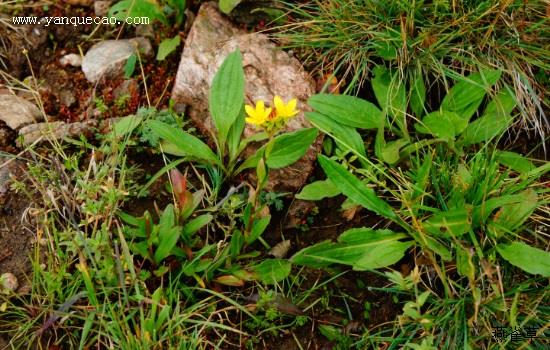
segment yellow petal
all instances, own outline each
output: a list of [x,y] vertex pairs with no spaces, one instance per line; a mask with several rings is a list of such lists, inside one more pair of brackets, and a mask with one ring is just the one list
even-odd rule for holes
[[297,99],[295,98],[290,101],[289,100],[288,106],[289,110],[294,112],[296,113],[299,111],[295,111],[297,104]]
[[252,106],[248,105],[245,105],[245,110],[247,114],[251,117],[254,116],[255,112],[255,110]]
[[274,105],[277,111],[283,111],[285,107],[284,104],[284,103],[280,96],[276,95],[274,98]]

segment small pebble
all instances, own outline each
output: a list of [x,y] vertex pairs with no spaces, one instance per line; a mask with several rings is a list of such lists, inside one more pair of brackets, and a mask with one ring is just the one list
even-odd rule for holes
[[17,278],[11,273],[3,273],[0,277],[0,292],[5,293],[15,292],[19,286]]
[[68,54],[64,56],[60,59],[60,64],[65,67],[65,66],[70,65],[74,67],[80,67],[82,64],[82,58],[80,55],[72,53],[73,54]]

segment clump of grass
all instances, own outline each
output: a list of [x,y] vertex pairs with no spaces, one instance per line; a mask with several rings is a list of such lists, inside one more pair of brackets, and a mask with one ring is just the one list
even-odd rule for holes
[[543,136],[549,125],[544,112],[550,107],[544,97],[549,95],[550,89],[546,76],[550,68],[550,36],[547,1],[492,0],[474,1],[382,1],[312,0],[302,4],[283,3],[290,15],[290,23],[276,28],[274,36],[289,48],[298,48],[303,60],[313,64],[324,74],[333,72],[347,82],[346,93],[358,93],[374,65],[385,64],[398,69],[403,82],[414,83],[420,74],[433,86],[437,81],[447,87],[447,78],[484,68],[502,68],[504,80],[514,87],[522,114],[521,126],[526,129],[533,129]]

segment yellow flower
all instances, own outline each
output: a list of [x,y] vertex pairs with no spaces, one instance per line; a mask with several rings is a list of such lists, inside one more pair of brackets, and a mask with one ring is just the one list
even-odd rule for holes
[[274,104],[276,112],[277,118],[282,118],[286,119],[294,117],[295,115],[299,113],[299,112],[296,108],[297,103],[297,99],[295,98],[291,100],[286,104],[283,101],[280,96],[275,96],[274,99]]
[[245,110],[249,117],[246,118],[246,122],[256,125],[260,125],[266,122],[268,118],[272,111],[272,108],[265,108],[264,101],[261,100],[256,102],[255,108],[249,105],[245,105]]

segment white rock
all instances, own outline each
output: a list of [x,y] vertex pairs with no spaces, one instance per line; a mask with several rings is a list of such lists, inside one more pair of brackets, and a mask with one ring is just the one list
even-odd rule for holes
[[80,55],[76,54],[72,53],[74,54],[68,54],[62,57],[59,62],[63,66],[72,65],[70,66],[76,67],[80,67],[82,64],[82,58]]
[[147,38],[138,37],[138,38],[119,40],[109,40],[98,43],[88,50],[82,62],[82,69],[88,81],[92,83],[97,83],[103,79],[114,78],[123,74],[124,66],[130,56],[136,52],[136,48],[140,50],[140,54],[145,55],[151,55],[153,50],[150,42]]
[[0,94],[0,120],[4,121],[9,128],[17,130],[26,125],[34,123],[43,120],[43,116],[40,110],[35,105],[24,99],[12,94]]

